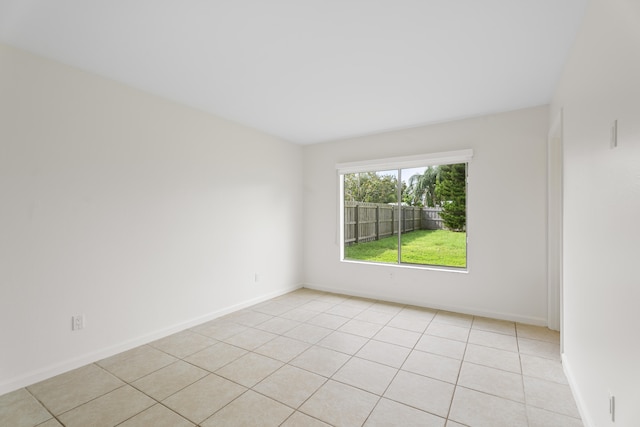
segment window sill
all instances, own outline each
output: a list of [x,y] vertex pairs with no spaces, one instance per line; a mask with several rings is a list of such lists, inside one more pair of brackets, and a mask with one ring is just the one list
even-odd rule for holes
[[442,266],[428,265],[404,264],[396,264],[377,262],[365,261],[342,259],[340,262],[350,264],[358,264],[363,265],[380,266],[392,268],[435,271],[457,273],[468,274],[469,272],[468,267],[463,268]]

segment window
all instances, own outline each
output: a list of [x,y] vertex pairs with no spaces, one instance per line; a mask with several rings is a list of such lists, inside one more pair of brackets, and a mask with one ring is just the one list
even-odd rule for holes
[[468,164],[472,156],[471,149],[453,152],[337,165],[341,186],[341,224],[342,260],[421,266],[431,266],[462,269],[467,269],[467,212],[466,205]]

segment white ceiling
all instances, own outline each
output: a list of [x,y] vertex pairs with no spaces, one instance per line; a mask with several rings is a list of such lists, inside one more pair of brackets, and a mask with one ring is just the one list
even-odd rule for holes
[[311,143],[545,104],[549,103],[588,0],[0,0],[0,41],[218,115],[298,143]]

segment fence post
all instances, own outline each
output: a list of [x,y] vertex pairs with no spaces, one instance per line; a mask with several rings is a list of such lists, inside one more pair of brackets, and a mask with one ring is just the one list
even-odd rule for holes
[[392,237],[395,233],[395,225],[396,227],[395,220],[395,208],[392,204],[391,209],[391,235]]
[[376,207],[376,240],[379,240],[380,238],[380,207],[378,204]]
[[356,203],[355,210],[355,242],[358,243],[359,243],[360,238],[359,235],[359,211],[360,205]]

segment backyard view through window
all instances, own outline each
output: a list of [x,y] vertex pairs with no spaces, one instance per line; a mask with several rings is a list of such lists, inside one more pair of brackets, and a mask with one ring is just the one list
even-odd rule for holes
[[424,167],[343,174],[344,214],[344,259],[384,263],[424,265],[467,268],[466,211],[467,163],[457,163]]

